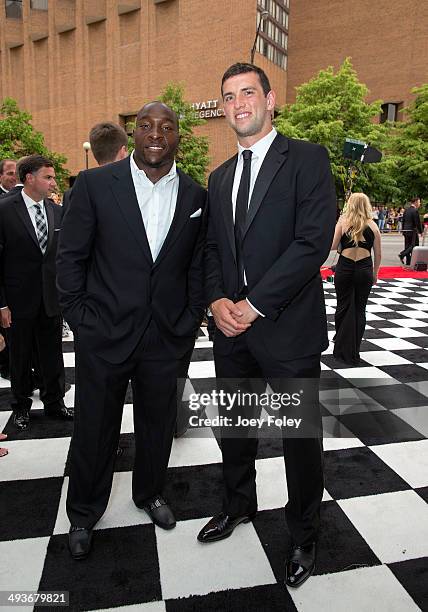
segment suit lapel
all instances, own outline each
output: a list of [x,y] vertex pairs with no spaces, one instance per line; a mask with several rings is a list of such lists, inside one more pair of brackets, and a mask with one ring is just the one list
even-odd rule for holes
[[130,158],[125,159],[116,163],[113,172],[111,186],[114,195],[122,211],[131,232],[135,238],[145,256],[152,265],[153,262],[143,220],[136,195],[130,167]]
[[227,237],[234,257],[236,262],[236,251],[233,216],[232,191],[235,171],[238,155],[231,159],[229,164],[224,172],[219,189],[219,192],[222,198],[221,205],[226,227]]
[[40,250],[40,246],[36,235],[35,230],[30,217],[27,207],[20,193],[16,199],[15,209],[18,215],[21,219],[38,249]]
[[154,267],[156,267],[164,257],[181,232],[184,226],[188,221],[189,217],[192,212],[192,207],[193,203],[192,198],[185,198],[186,193],[191,183],[189,179],[178,168],[177,171],[179,178],[179,185],[175,210],[172,222],[164,242],[154,263]]
[[244,236],[247,232],[259,209],[273,179],[287,158],[288,146],[288,140],[280,134],[278,134],[269,149],[264,159],[256,180],[253,190],[248,211]]

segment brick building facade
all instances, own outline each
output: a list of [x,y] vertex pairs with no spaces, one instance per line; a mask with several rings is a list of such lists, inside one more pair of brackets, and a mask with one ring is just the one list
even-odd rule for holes
[[[225,69],[234,61],[248,61],[257,29],[257,6],[263,7],[265,0],[243,0],[237,3],[226,0],[29,0],[17,2],[0,1],[0,100],[9,95],[16,99],[21,107],[32,113],[34,126],[44,133],[49,148],[67,155],[69,171],[74,174],[84,166],[85,159],[82,143],[87,140],[90,127],[97,122],[107,120],[125,123],[146,102],[157,98],[166,83],[172,81],[184,84],[186,99],[193,103],[211,102],[211,108],[220,106],[220,80]],[[223,116],[208,118],[206,125],[198,129],[209,137],[212,167],[217,165],[236,151],[236,141]],[[285,70],[256,52],[255,61],[266,70],[277,93],[279,105],[284,104],[286,87]],[[270,8],[288,4],[288,0],[270,0]],[[90,166],[96,164],[90,154]]]

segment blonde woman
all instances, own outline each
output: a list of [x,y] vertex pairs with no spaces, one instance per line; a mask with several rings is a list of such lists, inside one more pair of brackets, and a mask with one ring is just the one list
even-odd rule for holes
[[[356,365],[360,362],[359,352],[366,322],[366,314],[365,310],[372,285],[376,283],[381,260],[381,238],[379,228],[372,218],[372,209],[369,198],[363,193],[354,193],[349,198],[337,223],[331,250],[338,250],[340,254],[335,273],[335,283],[337,302],[335,318],[335,325],[336,331],[334,353],[335,357],[349,364]],[[372,250],[374,254],[374,262],[371,256]]]

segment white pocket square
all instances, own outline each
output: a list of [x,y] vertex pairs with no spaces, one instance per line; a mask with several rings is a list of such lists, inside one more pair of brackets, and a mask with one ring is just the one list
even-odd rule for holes
[[55,228],[54,231],[56,232],[58,232],[62,229],[60,228]]
[[192,214],[190,216],[191,219],[200,217],[202,213],[202,209],[200,208],[197,210]]

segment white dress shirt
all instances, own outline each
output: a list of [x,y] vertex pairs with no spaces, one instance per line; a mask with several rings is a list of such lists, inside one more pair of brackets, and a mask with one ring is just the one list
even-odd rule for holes
[[169,172],[156,183],[152,183],[143,170],[139,169],[134,159],[134,151],[130,157],[130,165],[132,178],[138,203],[142,216],[153,261],[155,261],[161,249],[169,230],[174,216],[177,200],[179,181],[179,177],[177,173],[175,160]]
[[36,236],[38,236],[36,222],[35,218],[36,214],[36,205],[40,205],[41,210],[47,227],[48,227],[48,223],[43,199],[38,202],[34,201],[31,197],[27,195],[23,189],[21,193],[25,203],[33,226],[35,230]]
[[[238,143],[238,158],[235,170],[232,192],[233,220],[235,219],[236,201],[243,169],[243,159],[242,152],[248,149],[252,151],[250,181],[249,200],[248,205],[249,205],[255,184],[259,171],[267,153],[277,134],[277,130],[273,129],[264,137],[258,141],[252,146],[247,148],[243,147]],[[247,298],[248,303],[255,312],[264,318],[264,315],[253,306]],[[245,270],[244,271],[244,281],[246,284],[246,279]]]

